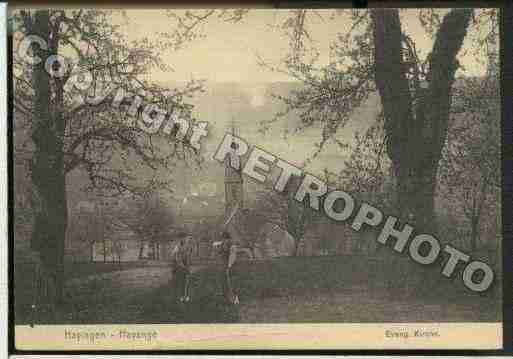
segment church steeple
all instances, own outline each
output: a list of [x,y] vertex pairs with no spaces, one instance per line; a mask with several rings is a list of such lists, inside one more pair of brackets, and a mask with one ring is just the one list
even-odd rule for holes
[[[238,209],[242,209],[243,205],[243,188],[242,167],[237,170],[233,169],[229,164],[230,159],[228,155],[225,160],[225,215],[229,216],[234,207],[238,205]],[[237,136],[235,123],[232,118],[231,125],[231,135]],[[236,144],[234,143],[231,145],[234,152],[236,149]]]

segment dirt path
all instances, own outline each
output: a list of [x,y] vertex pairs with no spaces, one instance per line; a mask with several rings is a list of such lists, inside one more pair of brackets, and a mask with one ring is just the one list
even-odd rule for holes
[[[173,297],[171,288],[172,272],[172,266],[163,264],[111,272],[68,280],[67,291],[69,306],[65,309],[64,320],[79,323],[122,323],[147,322],[152,317],[163,318],[161,311],[175,310],[176,308],[167,308]],[[196,265],[191,268],[193,273],[203,269],[204,265]],[[168,317],[164,315],[164,319]]]

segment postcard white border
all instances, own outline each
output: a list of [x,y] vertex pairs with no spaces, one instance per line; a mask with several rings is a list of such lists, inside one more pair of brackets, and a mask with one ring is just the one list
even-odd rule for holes
[[[368,350],[419,349],[442,350],[446,349],[477,350],[502,349],[503,323],[383,323],[281,324],[152,324],[130,325],[36,325],[32,327],[28,325],[15,326],[15,344],[17,349],[24,350],[218,350],[305,350],[354,349]],[[119,334],[123,331],[133,333],[157,333],[150,336],[135,338]],[[427,333],[438,333],[435,335],[417,335],[416,332]],[[91,339],[83,336],[98,333]]]

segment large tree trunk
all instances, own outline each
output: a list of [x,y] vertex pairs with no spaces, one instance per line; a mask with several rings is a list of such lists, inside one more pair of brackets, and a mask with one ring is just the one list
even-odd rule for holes
[[[451,100],[451,90],[457,65],[456,56],[460,49],[473,11],[469,9],[460,9],[452,10],[445,16],[437,33],[432,52],[429,59],[429,70],[426,80],[426,86],[417,86],[413,95],[407,75],[407,68],[403,60],[403,36],[398,10],[384,9],[376,9],[371,11],[373,26],[375,65],[375,81],[381,99],[385,120],[385,130],[387,138],[387,152],[391,160],[396,179],[397,213],[402,223],[409,222],[419,232],[436,233],[434,203],[438,165],[446,138]],[[390,287],[408,287],[409,275],[407,256],[399,256],[389,251],[390,255],[385,262]]]
[[[44,67],[44,62],[48,55],[47,51],[39,49],[38,54],[43,61],[35,66],[33,74],[35,97],[35,115],[33,121],[32,136],[35,146],[35,154],[32,162],[31,171],[32,180],[39,197],[40,205],[37,211],[32,245],[40,254],[44,276],[43,280],[51,282],[48,287],[53,289],[48,298],[50,303],[54,305],[62,302],[63,297],[64,273],[64,247],[67,222],[66,183],[64,165],[62,137],[63,129],[63,121],[60,113],[52,113],[50,109],[51,97],[50,78]],[[34,33],[49,41],[50,27],[49,11],[42,10],[36,12],[34,22]],[[63,99],[56,95],[55,103]]]
[[402,219],[416,225],[419,230],[434,231],[434,198],[436,187],[436,177],[442,149],[446,139],[451,99],[451,90],[457,65],[456,56],[460,49],[472,15],[472,9],[460,9],[452,10],[445,16],[437,33],[429,63],[430,67],[426,81],[428,86],[418,88],[416,98],[412,96],[403,58],[402,42],[403,38],[398,10],[375,9],[371,12],[374,28],[375,62],[375,80],[381,100],[386,121],[385,128],[388,139],[387,150],[392,163],[397,182],[397,196],[398,214]]

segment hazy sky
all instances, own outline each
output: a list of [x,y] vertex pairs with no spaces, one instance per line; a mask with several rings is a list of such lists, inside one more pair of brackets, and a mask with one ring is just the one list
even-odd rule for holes
[[[215,82],[228,82],[237,83],[251,93],[251,107],[246,109],[244,113],[237,113],[230,109],[230,99],[222,100],[215,96],[216,102],[215,107],[207,106],[200,98],[194,111],[199,119],[210,121],[210,137],[206,142],[208,152],[214,151],[231,121],[236,120],[240,135],[248,140],[285,159],[298,164],[315,151],[314,144],[320,137],[320,129],[316,126],[285,141],[279,134],[284,127],[278,125],[275,131],[264,136],[257,132],[258,125],[253,119],[260,106],[269,104],[270,99],[264,94],[265,86],[259,86],[254,83],[267,83],[292,80],[288,76],[274,72],[259,65],[257,54],[267,62],[277,65],[289,50],[289,40],[279,27],[290,14],[288,10],[261,9],[250,11],[240,23],[234,24],[225,22],[214,16],[200,28],[205,37],[196,39],[178,51],[168,50],[162,54],[164,61],[174,68],[174,72],[155,71],[151,76],[152,80],[167,83],[201,78],[207,80],[207,89]],[[320,52],[319,62],[327,65],[330,61],[330,46],[337,38],[337,34],[347,32],[352,24],[349,18],[350,11],[339,11],[333,18],[334,10],[319,10],[308,15],[306,25],[310,33],[313,44]],[[121,30],[131,39],[151,38],[157,33],[173,31],[174,21],[166,15],[166,10],[148,10],[134,9],[126,12],[126,16],[118,19],[122,25]],[[405,32],[413,38],[421,58],[425,57],[434,43],[418,21],[418,10],[406,10],[401,12],[402,26]],[[353,115],[354,119],[337,134],[340,140],[351,142],[355,130],[364,131],[379,110],[379,101],[374,97],[370,105]],[[329,144],[318,158],[308,166],[309,170],[317,173],[326,167],[339,171],[343,166],[343,155],[335,145]],[[459,59],[469,75],[479,75],[484,73],[486,65],[476,62],[472,50],[472,30],[465,42]],[[261,120],[268,120],[272,114],[263,114]]]
[[[273,63],[278,63],[288,50],[288,40],[277,26],[281,25],[290,10],[256,9],[249,12],[242,22],[235,24],[223,22],[214,16],[201,28],[205,38],[196,39],[178,51],[167,50],[163,55],[165,62],[174,67],[175,72],[169,73],[155,72],[156,78],[160,81],[186,81],[192,77],[221,82],[269,82],[291,80],[287,76],[273,72],[258,65],[257,54],[267,61]],[[307,24],[314,44],[321,54],[319,61],[325,64],[329,62],[330,52],[330,44],[336,39],[337,33],[345,33],[350,27],[349,12],[340,13],[333,17],[334,10],[318,10],[307,17]],[[152,37],[161,32],[171,32],[174,26],[173,21],[166,14],[166,10],[152,10],[133,9],[126,12],[127,16],[123,21],[122,29],[130,39],[140,39],[144,37]],[[426,55],[432,46],[432,40],[419,23],[417,10],[406,10],[401,13],[403,29],[413,38],[422,57]],[[486,65],[477,63],[469,50],[472,45],[471,38],[473,29],[467,38],[460,55],[460,61],[469,73],[473,75],[483,74]]]
[[[250,145],[256,145],[285,160],[300,165],[315,152],[315,144],[320,138],[320,126],[314,126],[301,133],[283,139],[283,129],[297,126],[297,116],[286,123],[277,124],[272,130],[263,135],[258,131],[260,121],[269,120],[279,108],[279,104],[271,102],[268,92],[270,83],[292,81],[287,75],[276,73],[258,64],[258,56],[270,64],[278,65],[289,50],[289,41],[280,26],[289,15],[289,10],[260,9],[250,11],[239,24],[226,23],[214,16],[201,29],[205,37],[193,40],[178,51],[167,50],[161,54],[162,60],[173,68],[173,72],[155,71],[149,74],[151,80],[166,84],[188,81],[192,78],[205,79],[207,92],[194,98],[194,116],[200,120],[209,122],[209,136],[202,142],[205,158],[211,158],[226,132],[231,126],[232,121],[236,123],[239,135],[249,141]],[[311,36],[311,44],[320,52],[319,65],[327,65],[331,60],[330,45],[337,40],[337,35],[346,33],[352,24],[349,18],[350,11],[317,10],[308,14],[306,26]],[[175,24],[164,9],[133,9],[125,11],[125,17],[118,13],[113,16],[113,22],[120,25],[120,31],[130,40],[140,40],[146,38],[156,38],[157,34],[164,32],[173,32]],[[338,130],[337,139],[350,144],[356,131],[365,131],[379,111],[379,97],[374,93],[368,102],[356,112],[346,126]],[[425,57],[431,49],[433,41],[419,23],[417,10],[406,10],[401,12],[403,30],[413,38],[421,58]],[[320,176],[324,167],[333,171],[340,171],[344,165],[344,159],[351,152],[342,150],[332,143],[325,146],[324,151],[305,169]],[[459,60],[466,70],[466,74],[472,76],[485,74],[486,62],[477,63],[474,53],[476,31],[489,31],[472,26],[459,55]],[[233,104],[227,87],[233,86],[236,97],[242,93],[249,100],[240,106]],[[193,178],[182,175],[184,183]]]

